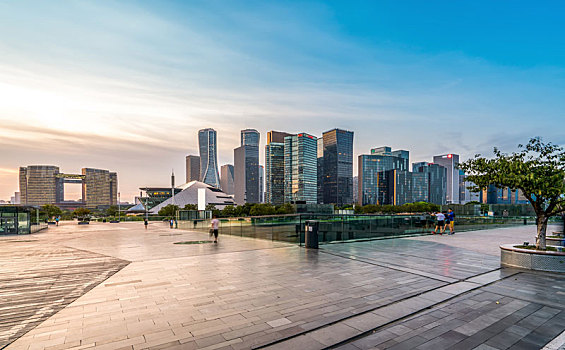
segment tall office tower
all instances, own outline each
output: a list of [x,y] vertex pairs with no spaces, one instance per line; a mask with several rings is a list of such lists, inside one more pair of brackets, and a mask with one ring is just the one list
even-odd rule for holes
[[284,188],[285,202],[289,203],[293,202],[296,203],[317,204],[317,138],[311,135],[304,133],[285,137],[284,150],[284,161],[285,165],[284,176]]
[[413,163],[412,167],[413,173],[423,173],[427,174],[428,180],[428,197],[427,202],[442,205],[446,204],[447,173],[447,169],[440,165],[432,163],[424,162],[417,163]]
[[442,166],[447,169],[447,181],[446,202],[449,204],[459,204],[460,202],[459,193],[460,195],[460,188],[459,171],[458,167],[459,163],[459,156],[455,154],[447,154],[443,155],[434,156],[433,162]]
[[215,130],[209,128],[205,129],[199,130],[199,139],[200,161],[200,181],[215,187],[220,188],[217,159],[217,134]]
[[358,176],[354,176],[353,179],[353,201],[355,204],[359,203],[359,199],[358,194],[359,194],[358,187]]
[[260,203],[264,203],[265,201],[264,182],[264,167],[265,166],[261,165],[259,167],[259,201]]
[[348,205],[353,203],[353,140],[354,134],[353,132],[340,129],[333,129],[323,133],[323,203],[327,204]]
[[241,131],[241,145],[250,145],[259,146],[260,138],[260,134],[257,130],[253,129],[246,129]]
[[285,180],[284,171],[284,143],[276,142],[268,142],[265,148],[265,202],[275,205],[279,205],[284,203],[284,178]]
[[64,195],[64,188],[63,179],[56,177],[59,173],[59,167],[55,166],[39,165],[34,165],[19,168],[19,181],[21,197],[21,204],[26,205],[37,205],[54,204],[63,201]]
[[323,137],[317,139],[317,200],[318,204],[324,204],[324,186],[323,188],[324,180],[324,143]]
[[467,197],[467,193],[466,184],[465,177],[466,179],[465,173],[463,170],[459,169],[459,204],[466,204],[469,200]]
[[190,155],[186,156],[186,183],[193,181],[200,181],[201,172],[200,169],[200,157],[198,156],[193,155]]
[[[117,174],[112,172],[113,175],[107,170],[88,168],[82,168],[82,175],[84,176],[82,184],[82,196],[86,208],[92,208],[94,209],[101,206],[104,207],[117,203]],[[115,190],[113,187],[113,179],[115,182]]]
[[109,182],[110,190],[110,205],[116,205],[118,204],[117,199],[118,201],[118,182],[117,173],[115,172],[111,172],[109,173],[110,179],[110,184]]
[[247,203],[260,203],[259,184],[259,133],[255,130],[251,129],[241,130],[241,146],[234,150],[234,199],[237,204],[241,205]]
[[390,147],[383,147],[372,149],[370,155],[359,155],[358,160],[358,200],[362,205],[371,204],[391,204],[390,201],[391,196],[388,196],[389,189],[388,186],[388,176],[390,176],[390,170],[407,171],[409,162],[409,151],[404,151],[393,154]]
[[284,144],[284,138],[288,136],[292,136],[292,134],[284,132],[274,131],[269,131],[267,134],[267,140],[266,144],[275,143],[280,143]]
[[233,195],[234,193],[234,166],[230,164],[226,164],[221,167],[221,179],[220,177],[221,190],[225,193],[229,195]]

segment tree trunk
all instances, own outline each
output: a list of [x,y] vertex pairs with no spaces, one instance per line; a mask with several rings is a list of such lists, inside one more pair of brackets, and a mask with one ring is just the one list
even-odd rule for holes
[[536,219],[537,229],[536,245],[536,249],[546,250],[546,232],[548,220],[548,218],[543,215],[539,215]]

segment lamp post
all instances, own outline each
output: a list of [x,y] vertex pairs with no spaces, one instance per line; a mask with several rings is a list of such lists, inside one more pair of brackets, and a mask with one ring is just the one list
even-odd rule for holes
[[148,222],[148,188],[146,186],[145,190],[146,192],[145,205],[145,218]]

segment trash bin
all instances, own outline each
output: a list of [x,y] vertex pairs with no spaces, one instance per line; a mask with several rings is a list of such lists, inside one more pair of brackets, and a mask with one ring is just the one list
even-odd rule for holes
[[527,218],[524,218],[523,220],[523,224],[526,225],[527,225]]
[[305,247],[308,248],[318,249],[318,230],[319,222],[314,220],[309,220],[305,222]]

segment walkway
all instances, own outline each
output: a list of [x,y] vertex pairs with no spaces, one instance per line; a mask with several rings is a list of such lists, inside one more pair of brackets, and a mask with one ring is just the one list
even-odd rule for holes
[[490,248],[503,237],[504,242],[532,240],[533,226],[440,236],[325,245],[318,252],[283,243],[221,235],[219,244],[201,242],[209,240],[206,234],[170,229],[163,223],[152,223],[147,231],[138,223],[76,225],[65,223],[46,232],[24,237],[0,237],[0,263],[3,267],[0,274],[0,346],[8,344],[7,349],[209,349],[290,348],[313,349],[426,348],[538,349],[565,331],[565,306],[559,302],[565,294],[565,276],[499,268],[498,250]]

